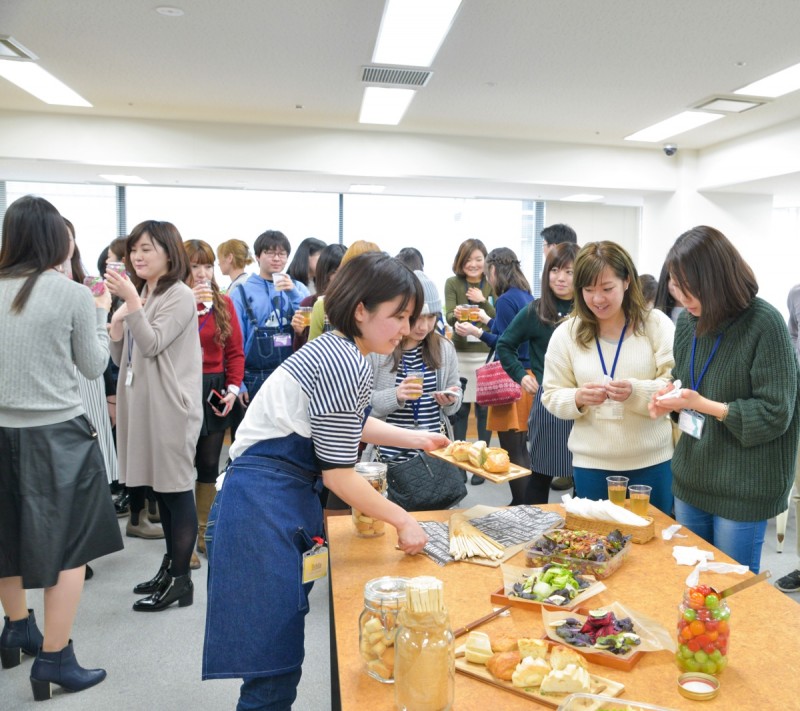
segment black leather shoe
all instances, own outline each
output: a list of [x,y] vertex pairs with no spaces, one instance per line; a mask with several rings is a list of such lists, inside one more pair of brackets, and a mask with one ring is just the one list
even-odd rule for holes
[[482,477],[476,474],[472,474],[470,483],[474,486],[480,485],[484,483],[485,479]]
[[73,692],[81,691],[97,684],[105,679],[107,672],[103,669],[85,669],[80,666],[75,658],[72,639],[68,645],[59,652],[48,652],[40,651],[31,669],[30,678],[34,699],[38,701],[50,699],[52,695],[51,684],[56,684],[68,691]]
[[114,499],[114,505],[116,514],[118,518],[123,518],[129,514],[129,509],[130,497],[127,491],[124,491]]
[[155,593],[159,588],[164,578],[168,575],[168,570],[172,560],[165,554],[162,560],[161,566],[153,578],[145,582],[139,584],[134,587],[133,592],[140,595],[147,595]]
[[4,617],[5,622],[0,639],[0,663],[4,669],[16,667],[21,663],[23,653],[35,657],[43,642],[43,637],[37,626],[33,610],[28,609],[28,617],[14,622],[10,621],[9,617]]
[[550,488],[555,491],[564,491],[572,488],[574,483],[572,477],[554,477],[551,482]]
[[85,567],[85,580],[89,580],[93,577],[94,573],[93,569],[87,564]]
[[179,607],[190,606],[193,602],[193,585],[190,574],[173,578],[168,572],[158,591],[149,596],[135,602],[133,606],[134,611],[150,612],[163,610],[172,604],[178,602]]

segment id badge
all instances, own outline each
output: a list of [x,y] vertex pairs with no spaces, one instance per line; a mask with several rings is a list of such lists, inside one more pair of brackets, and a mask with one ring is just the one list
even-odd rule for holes
[[328,565],[328,549],[321,538],[315,538],[316,544],[309,550],[303,553],[303,583],[307,584],[326,576]]
[[482,340],[478,337],[473,335],[469,335],[467,336],[466,337],[466,341],[469,342],[478,343]]
[[705,421],[704,415],[693,410],[684,409],[680,412],[678,424],[680,430],[696,439],[701,439]]
[[595,408],[595,418],[602,420],[620,420],[624,419],[624,403],[608,400],[601,405]]
[[291,334],[287,333],[277,333],[272,336],[273,342],[274,347],[280,348],[281,347],[287,347],[292,345],[292,339]]
[[132,369],[128,369],[127,374],[126,372],[125,386],[127,387],[131,387],[132,385],[133,377],[133,373]]

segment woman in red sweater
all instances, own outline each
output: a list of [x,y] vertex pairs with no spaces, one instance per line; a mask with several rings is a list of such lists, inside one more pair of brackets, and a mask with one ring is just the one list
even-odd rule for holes
[[[221,293],[214,279],[215,254],[209,244],[200,240],[188,240],[183,243],[192,269],[188,284],[193,288],[197,301],[199,334],[203,357],[203,398],[204,417],[196,450],[195,461],[197,480],[195,492],[198,518],[198,531],[197,550],[205,555],[205,542],[204,537],[209,511],[215,497],[215,484],[219,471],[219,461],[226,429],[230,426],[230,412],[236,400],[244,373],[244,359],[242,335],[234,307],[229,297]],[[192,568],[200,567],[200,560],[193,554]]]

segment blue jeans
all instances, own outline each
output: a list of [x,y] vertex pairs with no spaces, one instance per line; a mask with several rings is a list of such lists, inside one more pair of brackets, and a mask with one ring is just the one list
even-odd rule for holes
[[245,680],[240,688],[240,697],[235,711],[290,711],[297,694],[297,689],[301,676],[301,668],[283,675],[264,677],[254,677]]
[[708,542],[721,550],[740,564],[745,565],[755,574],[759,573],[761,552],[765,536],[767,521],[741,522],[723,518],[703,511],[675,497],[675,517],[677,521]]
[[652,487],[650,503],[667,515],[671,515],[673,504],[671,460],[659,464],[634,470],[618,471],[573,467],[575,486],[575,496],[597,500],[604,500],[608,498],[606,476],[624,476],[629,478],[629,486],[636,484],[648,485]]

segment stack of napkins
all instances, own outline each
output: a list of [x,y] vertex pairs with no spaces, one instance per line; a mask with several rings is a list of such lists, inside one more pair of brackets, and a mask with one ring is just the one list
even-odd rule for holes
[[569,494],[564,494],[561,499],[567,513],[596,520],[615,522],[626,525],[639,526],[647,526],[649,521],[608,500],[597,501],[584,498],[574,498]]

